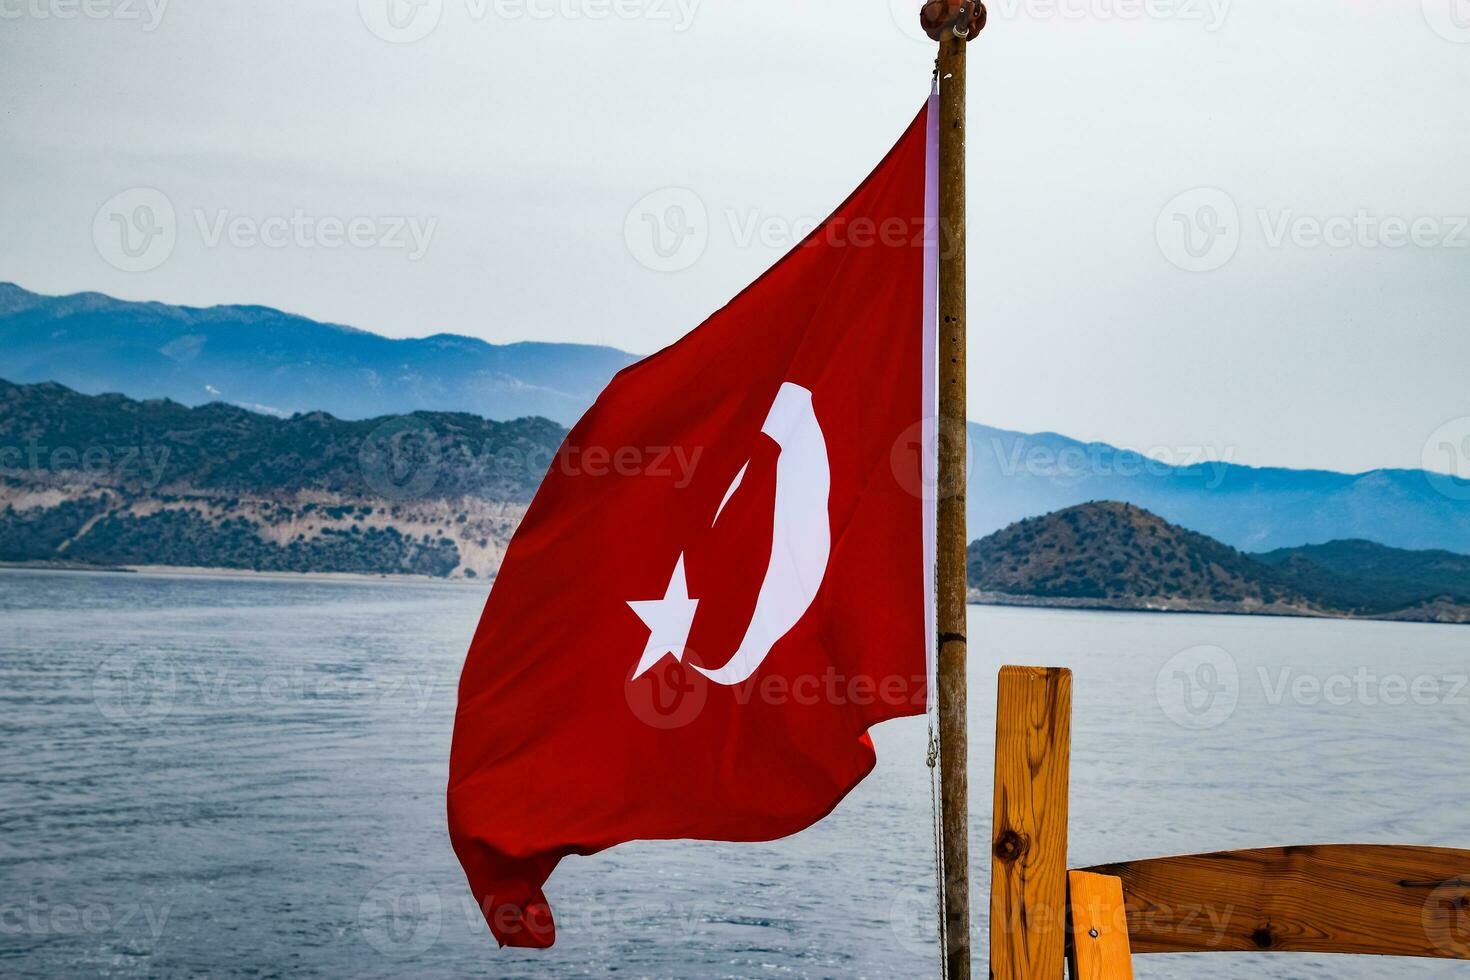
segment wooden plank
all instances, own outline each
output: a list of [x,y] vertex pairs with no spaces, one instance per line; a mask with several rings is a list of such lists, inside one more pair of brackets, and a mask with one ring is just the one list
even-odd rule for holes
[[1066,863],[1072,673],[1062,668],[1007,667],[1000,671],[997,705],[990,917],[990,974],[993,980],[1059,980],[1063,975],[1065,944]]
[[1133,980],[1129,939],[1122,881],[1117,877],[1078,871],[1068,873],[1069,893],[1069,914],[1068,955],[1070,980]]
[[1127,898],[1129,933],[1134,954],[1209,951],[1348,953],[1470,959],[1470,851],[1414,846],[1320,845],[1223,852],[1106,865],[1087,870],[1121,878]]

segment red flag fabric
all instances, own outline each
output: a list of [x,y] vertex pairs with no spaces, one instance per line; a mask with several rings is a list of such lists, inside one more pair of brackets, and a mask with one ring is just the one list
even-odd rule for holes
[[935,324],[933,117],[932,101],[876,170],[833,215],[767,273],[681,341],[619,373],[568,436],[509,547],[463,667],[450,765],[448,811],[451,840],[493,934],[502,945],[549,947],[556,933],[542,887],[560,859],[636,839],[771,840],[795,833],[827,815],[876,763],[868,728],[890,718],[925,713],[932,684],[934,328]]

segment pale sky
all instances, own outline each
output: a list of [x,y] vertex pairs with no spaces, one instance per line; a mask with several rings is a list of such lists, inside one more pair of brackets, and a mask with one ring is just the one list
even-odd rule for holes
[[[0,277],[47,294],[85,290],[185,304],[258,303],[402,337],[454,331],[493,340],[581,341],[648,353],[677,338],[755,277],[868,173],[926,96],[933,51],[909,26],[918,0],[725,0],[291,0],[0,0]],[[1165,454],[1202,451],[1239,462],[1348,469],[1424,465],[1449,434],[1469,433],[1470,381],[1470,0],[996,0],[986,35],[971,47],[970,418],[1013,429],[1051,430]],[[164,256],[119,254],[110,215],[158,216],[156,191],[175,213]],[[671,203],[691,219],[693,249],[662,258],[649,249],[643,212],[675,217]]]

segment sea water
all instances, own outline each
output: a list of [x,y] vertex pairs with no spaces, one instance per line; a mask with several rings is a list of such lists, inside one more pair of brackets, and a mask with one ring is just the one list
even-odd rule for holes
[[[638,843],[562,863],[547,888],[560,927],[557,947],[544,953],[497,949],[480,918],[446,838],[443,798],[459,668],[484,598],[484,585],[0,571],[0,976],[663,977],[909,977],[937,975],[931,802],[924,719],[893,721],[874,732],[880,764],[828,820],[793,838],[768,844]],[[1470,627],[1237,617],[974,608],[971,614],[971,735],[976,973],[983,976],[995,677],[1002,663],[1069,666],[1075,671],[1070,864],[1291,843],[1418,843],[1469,847]],[[1136,959],[1139,978],[1470,977],[1470,963],[1235,954]]]

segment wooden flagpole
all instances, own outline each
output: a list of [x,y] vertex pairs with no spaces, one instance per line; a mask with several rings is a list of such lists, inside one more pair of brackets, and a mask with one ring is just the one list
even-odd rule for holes
[[938,704],[941,777],[941,807],[946,975],[949,980],[971,980],[971,960],[968,833],[967,726],[966,409],[965,138],[966,90],[966,47],[972,25],[971,3],[963,4],[960,17],[941,34],[938,62],[939,98],[939,238],[938,433],[939,439],[937,521]]

